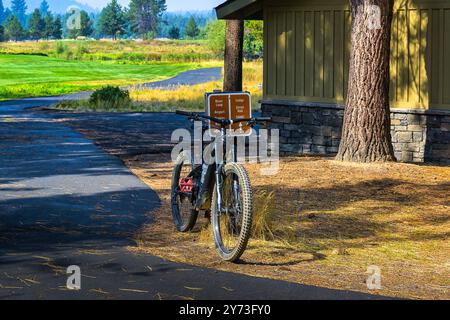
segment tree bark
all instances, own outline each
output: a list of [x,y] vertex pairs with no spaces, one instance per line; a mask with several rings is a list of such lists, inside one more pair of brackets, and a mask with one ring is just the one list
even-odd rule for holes
[[[351,52],[349,82],[342,137],[337,159],[344,161],[362,162],[395,161],[390,128],[391,127],[389,97],[390,67],[390,49],[391,27],[393,12],[393,0],[350,0],[352,12],[352,47]],[[374,16],[369,7],[375,5],[379,7],[381,15],[379,27],[373,27]]]
[[242,91],[242,72],[243,50],[244,26],[244,21],[240,20],[227,20],[226,25],[225,54],[224,61],[225,61],[224,68],[224,85],[223,89],[225,92],[236,91]]

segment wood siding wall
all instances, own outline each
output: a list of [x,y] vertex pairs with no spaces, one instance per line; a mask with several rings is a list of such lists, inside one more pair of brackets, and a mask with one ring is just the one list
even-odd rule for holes
[[[271,4],[269,0],[264,8],[265,20],[265,98],[271,100],[297,100],[311,102],[344,103],[348,80],[348,67],[350,47],[351,15],[347,2],[340,0],[316,1],[314,6],[310,5],[312,1],[297,0],[293,6],[287,1]],[[396,2],[392,33],[391,72],[391,107],[408,108],[419,108],[450,109],[450,0],[403,0]]]

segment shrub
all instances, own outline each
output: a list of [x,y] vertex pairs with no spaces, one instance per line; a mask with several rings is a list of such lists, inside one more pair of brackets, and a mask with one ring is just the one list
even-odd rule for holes
[[254,21],[250,20],[245,22],[244,45],[243,49],[245,58],[251,60],[261,58],[263,55],[263,48],[264,44],[263,39],[263,21]]
[[81,60],[83,59],[84,55],[89,53],[89,48],[84,45],[80,43],[77,48],[76,55],[76,59]]
[[212,21],[207,24],[206,28],[207,40],[208,46],[210,50],[217,54],[223,54],[225,46],[225,31],[226,25],[224,20],[215,20],[217,21]]
[[95,110],[111,110],[125,108],[130,107],[131,103],[130,95],[128,90],[123,90],[118,87],[108,86],[101,89],[95,91],[91,96],[89,102],[90,106]]
[[85,54],[89,53],[89,48],[85,45],[81,43],[80,43],[77,48],[77,53],[80,54]]
[[56,45],[56,53],[57,55],[61,55],[65,53],[68,49],[68,46],[61,42],[57,42]]
[[44,42],[39,45],[39,50],[43,51],[47,51],[51,48],[50,47],[48,42]]

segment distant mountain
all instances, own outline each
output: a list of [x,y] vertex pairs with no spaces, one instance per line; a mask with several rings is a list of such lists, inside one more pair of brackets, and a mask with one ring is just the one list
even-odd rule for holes
[[[49,4],[51,11],[55,13],[65,13],[70,6],[76,6],[83,10],[85,10],[88,12],[98,12],[98,10],[90,6],[80,3],[75,0],[46,0]],[[28,8],[28,12],[32,12],[35,8],[39,8],[42,0],[26,0]],[[4,6],[6,7],[10,7],[11,0],[3,0]]]

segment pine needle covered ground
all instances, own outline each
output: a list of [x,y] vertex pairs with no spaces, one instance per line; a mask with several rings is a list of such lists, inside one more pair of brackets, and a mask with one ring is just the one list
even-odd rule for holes
[[368,266],[377,265],[382,271],[382,290],[370,292],[385,295],[413,298],[449,299],[450,293],[450,168],[446,167],[399,164],[377,164],[369,165],[347,164],[324,158],[307,157],[283,159],[279,174],[273,177],[261,177],[258,165],[248,166],[255,191],[255,214],[259,217],[263,214],[267,232],[256,234],[243,258],[242,264],[234,265],[220,262],[215,252],[207,220],[203,218],[193,234],[180,234],[175,232],[170,213],[170,183],[171,163],[152,160],[152,156],[139,156],[125,162],[136,174],[159,194],[163,201],[163,206],[156,213],[156,223],[145,227],[136,238],[141,250],[173,260],[235,272],[320,286],[369,292],[366,285]]

